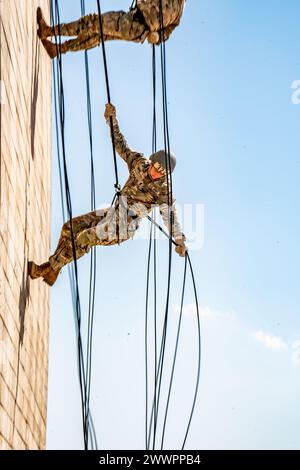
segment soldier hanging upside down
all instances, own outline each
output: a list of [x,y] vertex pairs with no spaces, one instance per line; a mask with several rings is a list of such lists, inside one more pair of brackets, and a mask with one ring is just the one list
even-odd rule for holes
[[174,170],[176,163],[176,157],[171,152],[168,161],[164,150],[152,154],[148,160],[140,153],[130,149],[119,128],[115,107],[110,104],[106,104],[105,117],[108,125],[112,117],[114,141],[117,152],[127,164],[129,172],[129,178],[121,190],[114,207],[90,212],[86,214],[72,219],[64,223],[56,250],[46,263],[39,265],[29,261],[28,271],[32,280],[41,277],[49,286],[54,284],[62,267],[73,261],[72,234],[74,242],[77,260],[88,252],[92,246],[100,245],[109,246],[121,243],[133,237],[142,218],[148,215],[155,206],[159,206],[161,216],[169,232],[176,239],[176,252],[181,256],[185,256],[187,249],[184,236],[177,216],[175,198],[170,195],[170,173]]
[[[103,36],[105,41],[114,40],[121,40],[142,43],[147,39],[149,43],[159,45],[162,37],[167,40],[175,28],[179,25],[185,4],[187,0],[137,0],[134,7],[130,8],[128,12],[122,11],[113,11],[102,14],[102,18]],[[38,34],[41,39],[46,50],[51,58],[55,58],[60,50],[60,53],[65,53],[69,51],[77,51],[90,49],[100,44],[100,37],[99,18],[97,14],[91,14],[83,17],[76,21],[69,23],[65,23],[52,27],[46,24],[40,8],[37,9]],[[60,44],[56,44],[46,38],[54,36],[61,36],[76,37]],[[163,31],[161,35],[160,1],[161,1],[163,17]]]

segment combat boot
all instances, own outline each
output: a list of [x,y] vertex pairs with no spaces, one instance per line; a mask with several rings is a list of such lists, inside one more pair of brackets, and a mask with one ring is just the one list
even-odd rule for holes
[[40,39],[44,39],[50,36],[53,36],[53,28],[47,25],[47,24],[43,16],[42,11],[40,7],[38,7],[37,12],[37,19],[38,29],[37,33]]
[[31,278],[32,279],[36,279],[44,276],[51,268],[50,263],[48,262],[38,265],[32,261],[28,262],[28,273]]
[[68,52],[68,45],[66,40],[66,42],[61,44],[57,43],[57,44],[50,41],[46,39],[42,39],[42,43],[50,58],[52,59],[56,58],[59,54],[63,54],[67,52]]
[[49,285],[49,286],[53,286],[56,281],[58,276],[60,272],[60,270],[57,271],[52,268],[50,268],[50,269],[43,277],[43,281]]

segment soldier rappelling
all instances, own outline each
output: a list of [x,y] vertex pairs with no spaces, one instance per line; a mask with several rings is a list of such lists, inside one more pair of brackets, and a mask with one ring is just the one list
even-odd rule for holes
[[[118,40],[129,41],[143,44],[146,39],[149,43],[157,45],[161,43],[161,38],[167,40],[175,28],[179,25],[183,12],[186,0],[137,0],[128,12],[124,11],[112,11],[103,13],[101,16],[103,32],[103,37],[105,41]],[[70,51],[74,52],[93,48],[99,45],[101,40],[100,34],[99,19],[98,14],[90,14],[70,23],[64,23],[50,27],[45,20],[39,7],[37,12],[38,30],[38,34],[46,50],[51,58],[55,58],[60,53],[62,54]],[[48,39],[55,36],[75,37],[64,42],[57,41],[57,44]],[[163,25],[161,19],[161,9],[162,7]]]
[[39,265],[29,261],[28,269],[30,277],[34,279],[42,277],[45,282],[50,285],[54,284],[62,267],[73,261],[73,255],[72,236],[74,241],[77,259],[88,253],[91,247],[99,245],[110,246],[132,239],[139,226],[141,219],[148,215],[154,207],[158,205],[163,221],[171,236],[175,238],[176,245],[176,252],[181,256],[185,256],[187,251],[185,243],[185,236],[182,231],[177,215],[175,199],[170,192],[170,173],[174,170],[176,163],[176,157],[172,152],[168,155],[162,150],[151,155],[149,159],[145,158],[143,154],[131,149],[120,131],[115,108],[112,104],[106,104],[105,117],[108,124],[112,121],[112,125],[115,147],[121,158],[126,162],[129,172],[129,178],[119,193],[115,205],[109,208],[87,213],[64,223],[56,250],[46,263]]

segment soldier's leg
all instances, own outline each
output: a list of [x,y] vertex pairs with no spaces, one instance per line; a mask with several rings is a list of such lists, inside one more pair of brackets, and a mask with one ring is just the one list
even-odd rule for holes
[[[125,212],[120,216],[121,212],[115,211],[113,207],[103,210],[91,212],[83,216],[73,219],[73,233],[76,251],[76,258],[78,259],[90,251],[91,246],[110,246],[124,242],[133,237],[138,227],[137,222],[130,217],[125,217]],[[65,265],[73,261],[73,254],[71,234],[71,227],[70,220],[63,225],[59,242],[54,254],[49,259],[49,263],[54,271],[60,270]]]
[[130,214],[130,211],[127,206],[122,203],[122,198],[120,198],[121,204],[118,201],[115,206],[107,209],[103,210],[103,217],[100,218],[88,227],[79,233],[76,239],[76,244],[83,250],[89,250],[90,247],[99,245],[104,246],[110,246],[122,243],[134,237],[136,231],[137,231],[141,219],[135,215]]
[[79,20],[68,23],[64,23],[57,25],[53,27],[48,27],[45,32],[48,33],[48,36],[76,36],[83,35],[87,36],[93,34],[99,30],[99,24],[98,15],[94,14],[90,14],[80,18]]
[[83,50],[87,50],[96,47],[99,43],[99,35],[95,35],[90,37],[78,37],[78,38],[66,41],[61,44],[56,44],[46,39],[42,40],[43,45],[46,50],[51,59],[56,58],[58,54],[63,54],[70,51],[74,52]]
[[[74,24],[80,23],[80,26],[73,27],[78,31],[78,35],[76,38],[59,43],[59,41],[53,42],[46,39],[42,39],[43,45],[51,59],[55,58],[59,53],[63,54],[67,52],[75,52],[84,50],[88,50],[97,46],[100,44],[99,24],[97,15],[88,15],[92,18],[88,21],[84,21],[87,17],[83,18]],[[105,29],[103,26],[103,33],[104,41],[116,39],[120,39],[116,36],[109,36],[105,33]],[[63,31],[65,32],[69,29],[63,28]],[[105,25],[109,26],[106,21],[105,20]],[[117,16],[115,15],[115,24]],[[73,23],[68,24],[73,26]],[[58,29],[58,26],[54,27]],[[71,35],[70,33],[65,35]]]
[[[143,17],[139,12],[139,10],[135,9],[128,12],[121,11],[104,13],[102,16],[102,23],[104,39],[106,41],[118,40],[138,42],[144,42],[149,33],[149,29]],[[83,38],[98,36],[98,41],[94,45],[89,47],[94,47],[100,43],[100,32],[98,15],[88,15],[78,20],[71,23],[66,23],[52,27],[48,26],[40,26],[39,33],[42,40],[50,36],[77,36]],[[86,49],[83,42],[79,48],[69,50],[82,50]]]
[[45,39],[49,37],[56,36],[67,36],[71,37],[74,36],[93,34],[95,26],[98,21],[98,15],[94,14],[87,15],[75,21],[67,23],[63,23],[52,26],[48,25],[45,20],[43,16],[42,11],[38,7],[37,12],[38,34],[41,39]]
[[81,246],[77,241],[79,234],[88,228],[97,225],[105,215],[105,211],[94,211],[72,219],[72,231],[71,233],[71,221],[67,221],[62,228],[60,238],[56,249],[52,256],[49,259],[49,263],[54,270],[59,270],[67,264],[73,261],[72,232],[75,243],[76,259],[78,259],[89,251],[89,247],[84,245]]
[[[134,20],[131,13],[117,12],[113,12],[102,15],[103,19],[103,35],[104,41],[121,40],[139,42],[144,42],[149,32],[145,28],[145,26]],[[82,35],[75,39],[66,41],[59,46],[54,45],[49,41],[47,41],[48,45],[43,44],[51,58],[56,57],[59,47],[60,53],[73,52],[90,49],[99,45],[101,41],[100,36],[98,19],[93,30],[97,33],[89,31],[89,35],[87,36],[82,33]]]
[[106,211],[105,216],[96,224],[92,225],[79,233],[76,239],[76,244],[83,250],[88,250],[93,246],[111,246],[122,243],[132,237],[132,233],[129,224],[129,220],[127,217],[127,211],[123,213],[123,217],[120,217],[120,213],[113,207]]
[[126,241],[130,238],[129,234],[121,236],[118,232],[118,226],[113,234],[104,228],[105,232],[104,236],[99,234],[99,228],[92,227],[92,228],[87,229],[80,233],[76,241],[78,246],[87,253],[92,246],[111,246],[122,243],[122,242]]
[[[103,34],[112,40],[119,39],[124,40],[141,42],[142,39],[145,39],[145,33],[148,33],[148,27],[147,27],[143,16],[138,9],[133,9],[128,12],[122,11],[113,11],[102,14],[102,20]],[[41,38],[46,38],[52,36],[90,36],[96,33],[100,34],[99,18],[97,14],[89,14],[79,19],[79,20],[68,23],[64,23],[51,27],[46,24],[39,23],[40,27],[39,32]]]

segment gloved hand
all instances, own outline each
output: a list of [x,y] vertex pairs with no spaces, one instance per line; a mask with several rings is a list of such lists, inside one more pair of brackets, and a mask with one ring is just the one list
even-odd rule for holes
[[187,246],[185,244],[185,238],[184,236],[180,236],[176,238],[175,237],[175,241],[177,245],[175,249],[176,253],[178,253],[180,257],[185,257],[188,250]]
[[114,105],[110,103],[107,103],[105,107],[105,111],[104,116],[107,121],[111,118],[109,117],[116,117],[116,109]]
[[159,45],[160,43],[160,34],[156,32],[150,32],[148,35],[147,39],[148,43],[156,45]]

